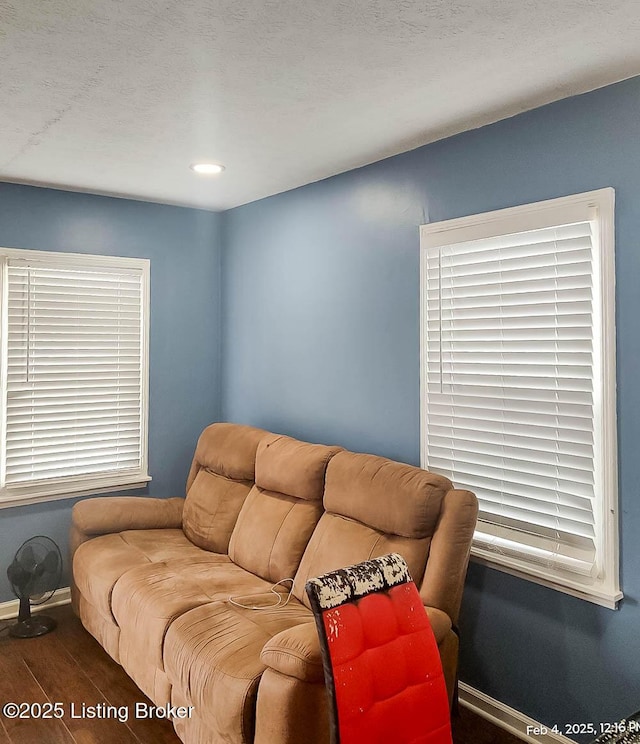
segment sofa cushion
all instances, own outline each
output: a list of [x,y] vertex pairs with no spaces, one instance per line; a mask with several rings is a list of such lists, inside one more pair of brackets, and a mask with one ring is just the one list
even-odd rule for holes
[[113,621],[111,609],[111,598],[114,585],[122,575],[133,568],[148,565],[153,562],[180,557],[195,561],[204,553],[189,541],[180,529],[152,529],[150,530],[133,530],[94,538],[80,545],[74,554],[73,563],[73,571],[75,584],[83,598],[107,620]]
[[325,511],[307,546],[295,578],[293,595],[308,605],[309,601],[304,590],[305,583],[310,578],[392,552],[400,553],[407,563],[413,580],[419,586],[423,577],[431,538],[437,524],[442,502],[451,485],[447,478],[415,467],[372,455],[341,451],[331,458],[327,466],[325,489],[323,500]]
[[235,563],[265,579],[274,582],[294,577],[309,539],[323,511],[321,499],[324,487],[324,475],[327,464],[339,448],[305,443],[279,435],[263,438],[258,447],[256,458],[256,482],[240,511],[229,545],[229,555]]
[[252,427],[218,423],[207,427],[199,438],[187,483],[187,495],[183,512],[183,529],[188,538],[196,545],[204,549],[219,553],[227,553],[230,538],[239,513],[254,481],[255,461],[258,444],[267,433]]
[[105,618],[103,613],[98,610],[81,595],[76,597],[77,608],[77,612],[85,629],[96,639],[109,655],[119,664],[119,646],[120,630],[112,617],[111,619]]
[[[177,717],[173,719],[173,724],[175,731],[181,742],[188,742],[191,744],[210,744],[215,741],[215,735],[202,719],[195,711],[191,711],[191,714],[183,718]],[[187,701],[176,687],[172,687],[171,694],[171,705],[176,708],[180,707],[187,708],[191,705]],[[171,743],[176,740],[171,736]]]
[[140,529],[138,530],[128,530],[117,534],[123,543],[139,552],[152,562],[167,560],[174,558],[191,558],[196,559],[204,553],[189,540],[181,529]]
[[323,511],[321,501],[312,502],[261,489],[256,486],[251,491],[243,506],[230,541],[229,554],[233,561],[247,570],[272,582],[294,577],[302,555],[313,531]]
[[400,463],[380,457],[343,451],[332,458],[327,468],[324,506],[326,511],[356,520],[382,532],[410,538],[424,538],[433,534],[438,519],[443,498],[453,485],[447,478],[413,466]]
[[324,492],[325,474],[328,462],[341,448],[302,442],[285,436],[271,435],[262,439],[257,448],[255,470],[255,484],[264,489],[277,492],[300,499],[309,500],[321,500]]
[[[121,630],[121,663],[130,675],[138,682],[135,668],[148,666],[163,670],[162,652],[165,635],[171,623],[182,614],[194,608],[212,601],[226,599],[230,596],[268,592],[271,584],[248,572],[231,562],[228,557],[200,551],[201,557],[182,560],[178,559],[147,564],[128,571],[115,584],[112,595],[112,613]],[[127,654],[123,654],[123,644],[127,645]]]
[[309,579],[337,569],[348,566],[389,553],[400,553],[407,563],[412,577],[417,584],[422,577],[426,563],[430,538],[414,539],[382,532],[359,522],[337,515],[325,513],[321,518],[308,544],[295,577],[293,595],[306,605],[310,606],[304,587]]
[[194,479],[188,493],[183,514],[183,528],[186,534],[193,543],[201,548],[218,553],[227,553],[230,538],[239,514],[252,485],[250,482],[238,481],[201,469]]
[[164,650],[164,664],[169,680],[176,690],[176,695],[195,707],[197,713],[214,734],[213,741],[252,742],[253,738],[257,689],[261,675],[266,667],[259,655],[263,647],[276,633],[300,623],[309,623],[311,619],[310,611],[294,600],[284,607],[267,608],[274,596],[266,593],[262,601],[255,597],[250,598],[253,604],[264,604],[263,610],[250,610],[237,607],[228,602],[217,602],[201,606],[176,618],[167,632]]
[[198,470],[202,468],[234,480],[254,481],[255,472],[255,460],[258,443],[269,433],[263,430],[248,426],[228,423],[216,423],[205,428],[198,440],[191,469],[187,482],[187,492]]

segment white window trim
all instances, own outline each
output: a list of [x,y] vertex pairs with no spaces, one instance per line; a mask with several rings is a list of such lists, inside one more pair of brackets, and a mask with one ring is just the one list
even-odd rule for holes
[[[150,291],[150,259],[45,251],[11,248],[0,248],[0,259],[3,263],[3,271],[6,275],[6,259],[35,259],[55,262],[56,267],[76,267],[81,263],[83,267],[140,269],[142,280],[143,323],[142,328],[142,362],[144,371],[142,377],[141,428],[141,468],[133,473],[123,472],[102,476],[75,477],[71,479],[57,479],[55,484],[46,481],[10,488],[11,495],[0,495],[0,509],[112,492],[116,490],[130,490],[144,487],[152,479],[148,471],[149,363]],[[6,278],[3,274],[0,289],[2,293],[0,304],[0,414],[0,452],[4,461],[6,443],[7,369],[4,363],[7,353],[8,322]]]
[[426,304],[425,293],[427,249],[434,247],[537,229],[582,220],[596,208],[599,222],[599,252],[601,284],[602,327],[613,332],[600,334],[601,377],[603,397],[601,429],[603,451],[600,488],[604,498],[595,510],[599,526],[600,544],[604,574],[597,586],[585,586],[568,578],[560,583],[556,576],[552,577],[541,567],[533,567],[512,557],[485,553],[472,547],[472,559],[479,563],[615,610],[623,596],[619,584],[618,485],[617,430],[616,417],[616,350],[615,327],[614,188],[605,188],[569,196],[420,226],[421,257],[420,304],[420,376],[421,466],[428,469],[426,430]]

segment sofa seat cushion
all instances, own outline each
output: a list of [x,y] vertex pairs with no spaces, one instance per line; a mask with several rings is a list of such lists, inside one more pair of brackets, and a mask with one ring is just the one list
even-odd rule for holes
[[120,653],[121,663],[130,675],[136,679],[136,668],[141,665],[163,670],[163,644],[168,628],[180,615],[201,605],[217,600],[226,600],[230,596],[254,594],[269,592],[271,584],[237,566],[227,557],[201,550],[198,559],[173,559],[140,566],[128,571],[117,581],[112,594],[112,612],[121,630]]
[[260,657],[261,650],[271,638],[287,628],[312,622],[312,616],[309,610],[293,598],[287,605],[276,608],[268,607],[275,600],[272,593],[260,598],[254,596],[240,601],[265,608],[258,610],[243,609],[228,602],[217,602],[201,606],[182,615],[173,622],[167,633],[164,649],[164,662],[167,675],[177,694],[195,708],[197,714],[215,734],[214,740],[234,743],[252,742],[255,719],[256,699],[260,678],[266,666]]
[[151,529],[149,530],[133,530],[96,537],[80,545],[74,554],[73,563],[74,581],[81,595],[107,620],[114,620],[111,610],[111,596],[114,585],[122,575],[133,568],[149,565],[153,562],[179,557],[196,560],[204,553],[189,541],[180,529]]
[[84,598],[80,593],[76,598],[77,608],[77,612],[85,629],[89,632],[115,661],[119,664],[119,648],[120,630],[113,619],[108,619]]
[[[182,742],[189,742],[189,744],[210,744],[215,741],[214,735],[210,729],[194,711],[187,717],[183,718],[176,717],[173,721],[173,725],[176,733]],[[189,704],[180,694],[176,688],[172,686],[171,697],[171,705],[177,708],[180,707],[188,708]]]

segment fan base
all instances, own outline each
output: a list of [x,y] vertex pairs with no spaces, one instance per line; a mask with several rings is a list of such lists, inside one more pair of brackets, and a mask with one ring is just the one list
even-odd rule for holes
[[40,636],[50,632],[56,628],[57,624],[56,620],[46,615],[37,614],[25,620],[10,626],[9,631],[9,635],[15,638],[31,638]]

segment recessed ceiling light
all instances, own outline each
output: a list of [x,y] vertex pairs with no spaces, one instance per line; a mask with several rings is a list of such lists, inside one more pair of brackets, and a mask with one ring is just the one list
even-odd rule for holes
[[220,173],[225,170],[224,166],[214,163],[196,163],[189,166],[194,172],[205,175],[215,175]]

